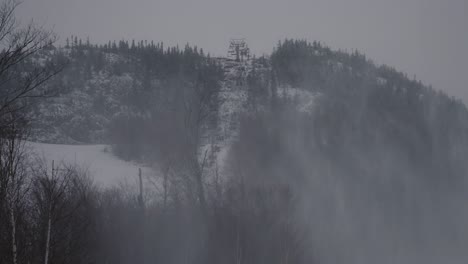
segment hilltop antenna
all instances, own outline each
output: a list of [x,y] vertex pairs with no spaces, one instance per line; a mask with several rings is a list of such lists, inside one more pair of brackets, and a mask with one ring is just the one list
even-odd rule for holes
[[230,40],[230,44],[228,52],[228,57],[234,57],[237,62],[241,62],[244,61],[244,57],[248,58],[246,60],[250,59],[250,50],[244,38],[240,38],[242,39],[232,39]]

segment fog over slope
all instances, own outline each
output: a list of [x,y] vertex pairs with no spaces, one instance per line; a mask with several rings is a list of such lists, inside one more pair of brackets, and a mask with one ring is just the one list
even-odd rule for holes
[[[109,144],[114,156],[153,168],[155,183],[154,191],[142,195],[130,190],[106,190],[95,193],[97,200],[89,199],[90,207],[83,208],[95,229],[86,233],[83,254],[97,263],[423,263],[466,263],[468,256],[465,248],[468,242],[467,172],[468,136],[468,110],[461,101],[434,90],[390,67],[376,65],[361,53],[336,51],[320,43],[297,40],[282,40],[271,55],[240,61],[224,58],[213,58],[197,47],[165,47],[163,43],[122,41],[96,45],[72,38],[66,47],[47,49],[28,63],[65,62],[68,66],[43,88],[56,90],[58,95],[34,104],[27,114],[32,118],[30,139],[50,143]],[[57,248],[55,253],[58,258],[66,249]]]

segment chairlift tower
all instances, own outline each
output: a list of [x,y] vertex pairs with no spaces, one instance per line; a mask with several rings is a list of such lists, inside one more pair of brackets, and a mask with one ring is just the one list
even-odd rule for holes
[[250,50],[244,38],[240,39],[232,39],[230,40],[230,44],[228,52],[228,57],[234,57],[236,62],[243,62],[245,57],[248,61],[249,58],[250,60]]

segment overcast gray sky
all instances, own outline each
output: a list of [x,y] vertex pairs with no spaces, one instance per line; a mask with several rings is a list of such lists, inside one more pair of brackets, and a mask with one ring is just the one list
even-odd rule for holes
[[198,46],[215,55],[226,55],[229,38],[246,37],[251,48],[256,54],[269,53],[279,40],[287,37],[302,38],[321,41],[335,49],[358,49],[379,64],[385,63],[407,73],[410,78],[414,75],[422,81],[468,102],[468,0],[265,0],[60,0],[24,0],[17,13],[23,21],[33,18],[37,21],[53,27],[63,42],[71,33],[85,39],[88,35],[92,42],[104,43],[109,40],[130,39],[145,39],[183,45],[188,42]]

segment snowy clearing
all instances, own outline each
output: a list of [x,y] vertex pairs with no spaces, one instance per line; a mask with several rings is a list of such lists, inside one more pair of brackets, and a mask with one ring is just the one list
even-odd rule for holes
[[145,177],[154,172],[149,168],[143,167],[131,162],[124,161],[113,155],[110,151],[110,147],[106,145],[74,145],[48,144],[32,142],[27,142],[26,146],[28,150],[39,158],[44,159],[50,167],[53,161],[58,167],[61,163],[74,164],[88,169],[96,184],[102,187],[111,187],[121,183],[136,183],[138,178],[138,168],[142,167],[142,171]]

